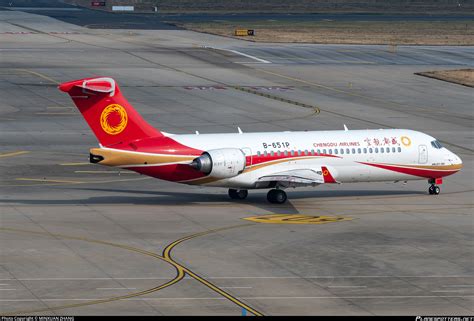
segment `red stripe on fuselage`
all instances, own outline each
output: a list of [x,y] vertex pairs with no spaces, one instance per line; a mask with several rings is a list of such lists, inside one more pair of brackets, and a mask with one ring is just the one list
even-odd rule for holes
[[384,169],[401,173],[420,177],[431,178],[438,178],[451,175],[460,170],[458,169],[448,170],[444,170],[424,168],[420,168],[408,167],[392,165],[381,164],[371,163],[359,162],[360,164],[364,164],[366,165]]

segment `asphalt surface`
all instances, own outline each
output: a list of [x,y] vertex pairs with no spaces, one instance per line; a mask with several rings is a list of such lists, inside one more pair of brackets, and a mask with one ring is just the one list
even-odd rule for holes
[[[0,13],[0,314],[129,314],[158,315],[183,314],[207,315],[212,314],[241,315],[243,307],[250,314],[280,315],[289,314],[360,314],[469,315],[473,313],[474,266],[473,237],[473,89],[415,75],[417,71],[473,67],[473,47],[400,47],[397,51],[381,46],[262,45],[181,30],[90,30],[42,15],[7,10]],[[313,130],[374,128],[400,127],[423,131],[440,139],[443,144],[461,157],[465,166],[461,173],[445,179],[440,196],[428,196],[426,182],[357,184],[289,190],[289,203],[277,207],[266,202],[265,191],[251,191],[247,201],[231,202],[223,189],[174,184],[87,163],[89,148],[97,146],[96,140],[68,97],[56,89],[57,83],[97,75],[114,76],[132,105],[154,126],[171,133],[214,132],[255,131]],[[350,220],[317,225],[264,224],[247,221],[242,218],[271,214],[342,216]],[[318,115],[313,109],[260,96],[259,92],[320,108]]]
[[221,14],[198,13],[190,14],[174,13],[170,14],[155,12],[136,14],[132,13],[120,14],[70,5],[57,0],[0,0],[0,10],[19,10],[45,16],[52,17],[61,21],[93,29],[127,29],[150,30],[180,30],[181,28],[175,25],[181,23],[214,22],[212,21],[243,22],[262,21],[262,20],[287,22],[328,21],[339,21],[343,22],[360,21],[382,21],[389,22],[412,21],[471,21],[473,16],[467,9],[464,14],[431,14],[409,13],[405,14],[381,13],[342,13],[338,14],[326,13],[297,14],[277,13],[243,13]]

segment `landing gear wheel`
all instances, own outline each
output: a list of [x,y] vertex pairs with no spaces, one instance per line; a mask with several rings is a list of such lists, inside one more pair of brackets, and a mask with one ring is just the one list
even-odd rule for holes
[[231,199],[244,199],[248,196],[248,192],[247,190],[243,190],[229,189],[228,194]]
[[273,189],[269,191],[267,195],[267,200],[271,203],[281,204],[287,201],[287,197],[286,193],[282,190],[278,189]]
[[429,194],[432,195],[436,195],[440,194],[440,187],[436,185],[432,184],[434,185],[430,185],[429,190]]

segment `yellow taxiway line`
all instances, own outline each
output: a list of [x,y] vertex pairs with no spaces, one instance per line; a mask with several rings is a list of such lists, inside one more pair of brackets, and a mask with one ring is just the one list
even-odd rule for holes
[[194,238],[218,232],[226,230],[249,226],[253,226],[255,224],[252,223],[248,224],[242,224],[220,228],[206,231],[187,236],[175,241],[164,248],[163,253],[163,257],[179,266],[190,276],[207,287],[216,292],[240,307],[245,309],[250,312],[256,316],[263,316],[263,313],[251,307],[236,297],[230,294],[225,291],[202,277],[201,277],[189,269],[173,260],[171,253],[174,247],[183,242]]
[[71,162],[73,163],[62,163],[58,165],[63,166],[78,166],[89,165],[92,163],[88,162],[75,162],[77,163]]
[[126,245],[104,241],[80,237],[77,237],[60,234],[54,234],[50,233],[10,228],[0,228],[0,231],[11,232],[16,232],[40,235],[49,236],[54,238],[58,238],[83,241],[93,243],[110,246],[131,251],[140,253],[167,262],[175,267],[177,274],[172,280],[160,285],[143,291],[131,293],[124,295],[78,303],[59,306],[55,306],[44,308],[18,311],[2,312],[0,314],[5,315],[14,315],[47,312],[64,309],[74,308],[98,304],[127,299],[153,293],[170,286],[182,280],[185,276],[184,270],[161,256],[155,253],[137,248]]
[[10,157],[26,154],[31,152],[27,151],[18,151],[16,152],[12,152],[0,154],[0,158],[9,157]]

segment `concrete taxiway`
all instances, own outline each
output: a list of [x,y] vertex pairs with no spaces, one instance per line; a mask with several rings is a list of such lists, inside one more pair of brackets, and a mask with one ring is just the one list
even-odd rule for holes
[[[242,314],[243,308],[248,315],[315,314],[327,315],[386,314],[472,314],[474,293],[473,200],[473,89],[415,75],[416,71],[473,67],[474,47],[423,47],[341,46],[256,44],[181,30],[93,30],[32,13],[4,10],[0,14],[0,314],[164,314]],[[423,131],[436,137],[464,160],[463,172],[445,179],[440,196],[428,196],[426,182],[357,184],[289,190],[289,203],[279,206],[268,204],[263,191],[251,191],[248,199],[240,202],[229,201],[226,190],[175,184],[89,164],[87,151],[98,143],[68,97],[56,89],[58,82],[98,75],[111,76],[117,80],[130,102],[152,125],[171,133],[214,132],[257,131],[314,130],[376,128],[401,127]],[[264,224],[242,218],[273,214],[343,217],[348,219],[322,224]]]

